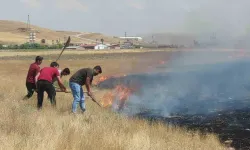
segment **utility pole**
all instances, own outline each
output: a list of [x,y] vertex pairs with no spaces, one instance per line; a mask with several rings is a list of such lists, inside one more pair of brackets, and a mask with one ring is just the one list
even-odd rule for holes
[[29,43],[35,43],[36,37],[36,33],[31,30],[30,25],[30,17],[28,14],[27,27],[27,31],[29,35]]
[[28,14],[27,26],[26,30],[29,31],[30,31],[30,19]]

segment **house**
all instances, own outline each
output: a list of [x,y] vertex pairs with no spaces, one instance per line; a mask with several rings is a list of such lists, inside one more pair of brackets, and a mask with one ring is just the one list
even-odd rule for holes
[[104,44],[98,44],[93,48],[96,49],[109,49],[109,46]]
[[82,44],[81,47],[85,49],[95,49],[96,44]]
[[[69,46],[80,46],[82,43],[83,42],[70,42]],[[64,42],[64,44],[65,44],[65,43]]]
[[79,46],[70,46],[66,47],[66,49],[79,49],[81,47]]
[[108,47],[110,47],[110,49],[120,49],[120,44],[112,44]]
[[121,49],[133,49],[134,47],[134,46],[133,42],[127,41],[122,44],[121,45]]
[[142,37],[118,37],[121,39],[132,40],[136,40],[141,41],[142,39]]

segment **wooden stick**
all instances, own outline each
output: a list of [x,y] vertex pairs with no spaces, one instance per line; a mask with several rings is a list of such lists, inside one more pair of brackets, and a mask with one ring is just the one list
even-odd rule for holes
[[93,99],[91,100],[94,101],[99,107],[103,107],[94,99],[96,98],[89,96]]
[[[95,99],[94,97],[88,96],[89,97],[93,100],[91,101],[93,101],[100,107],[102,107]],[[64,92],[62,91],[60,89],[56,89],[56,92]],[[64,93],[73,93],[71,91],[67,91],[67,92]],[[97,91],[93,91],[91,92],[95,92]],[[86,93],[88,92],[83,92]]]
[[57,62],[66,48],[67,47],[69,46],[71,40],[70,36],[69,36],[64,46],[65,47],[63,47],[61,52],[56,60],[56,62]]
[[[64,92],[64,91],[59,90],[61,89],[56,89],[56,92]],[[67,92],[64,93],[73,93],[71,91],[67,91]],[[97,92],[97,90],[95,91],[91,91],[93,92]],[[89,92],[85,92],[83,93],[87,93]]]

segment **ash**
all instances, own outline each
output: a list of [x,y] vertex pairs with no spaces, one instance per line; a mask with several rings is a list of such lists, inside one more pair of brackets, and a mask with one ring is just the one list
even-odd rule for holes
[[[208,114],[202,114],[188,115],[184,113],[186,112],[173,113],[168,117],[162,117],[159,112],[151,110],[142,112],[135,115],[135,116],[140,118],[147,119],[151,122],[159,121],[163,121],[164,123],[176,126],[183,127],[189,130],[199,130],[203,134],[210,133],[214,133],[218,135],[222,143],[227,140],[232,140],[232,146],[237,149],[244,150],[250,149],[250,107],[245,107],[245,108],[220,111]],[[235,106],[234,102],[225,103],[229,106],[233,108]],[[250,99],[246,99],[245,102],[246,106],[250,106]]]

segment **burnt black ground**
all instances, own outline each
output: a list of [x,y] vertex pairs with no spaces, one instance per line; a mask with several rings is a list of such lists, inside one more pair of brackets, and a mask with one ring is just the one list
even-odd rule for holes
[[[201,64],[185,66],[176,65],[169,71],[167,70],[168,66],[161,66],[158,72],[146,74],[135,74],[124,77],[116,78],[112,78],[100,83],[98,88],[113,88],[117,85],[122,84],[131,88],[135,86],[140,89],[132,94],[125,107],[122,113],[136,117],[145,118],[151,121],[162,121],[168,124],[180,126],[192,130],[199,130],[203,133],[213,133],[217,134],[222,142],[229,140],[233,140],[232,146],[238,149],[250,149],[250,61],[246,60],[239,60],[235,61],[209,64]],[[165,67],[165,72],[161,69]]]

